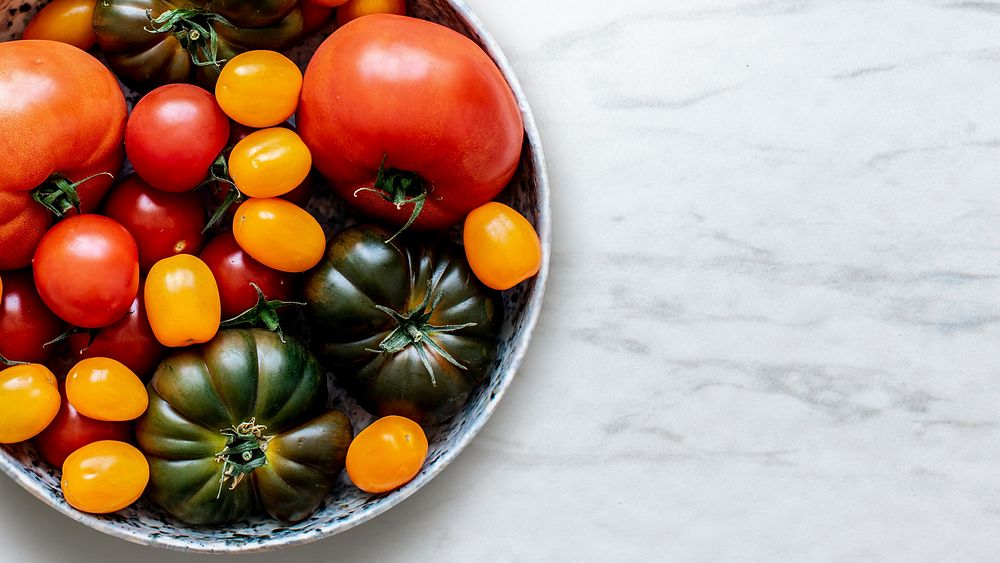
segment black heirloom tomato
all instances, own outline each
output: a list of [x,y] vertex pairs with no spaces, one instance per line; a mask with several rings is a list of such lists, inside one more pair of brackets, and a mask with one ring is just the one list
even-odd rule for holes
[[329,241],[325,257],[308,276],[303,287],[311,320],[314,348],[326,366],[366,409],[381,416],[393,414],[406,417],[425,425],[440,422],[455,414],[465,404],[474,388],[482,382],[494,360],[503,312],[499,294],[485,287],[473,275],[459,246],[441,240],[404,237],[385,243],[392,233],[377,226],[356,226],[341,231]]
[[93,22],[98,42],[111,68],[127,85],[138,90],[147,91],[164,84],[179,82],[194,83],[212,90],[224,62],[243,52],[256,49],[283,50],[295,44],[302,37],[303,19],[298,0],[103,0],[96,3]]
[[161,363],[148,386],[150,408],[136,423],[137,443],[150,461],[149,497],[177,518],[190,524],[218,524],[239,521],[264,511],[282,521],[296,522],[312,514],[333,487],[344,465],[347,449],[353,436],[350,421],[342,412],[326,409],[327,389],[326,375],[313,356],[300,344],[286,335],[284,343],[272,332],[257,329],[221,331],[211,342],[173,354]]

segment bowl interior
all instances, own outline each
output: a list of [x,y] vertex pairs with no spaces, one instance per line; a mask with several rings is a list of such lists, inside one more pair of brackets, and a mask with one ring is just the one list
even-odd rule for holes
[[[548,187],[539,137],[527,102],[505,58],[470,10],[458,0],[411,0],[409,14],[449,26],[479,43],[495,60],[515,92],[524,117],[526,133],[524,149],[516,176],[498,199],[520,211],[532,222],[542,239],[544,262],[538,276],[503,294],[505,317],[497,359],[486,383],[473,396],[463,410],[449,422],[429,430],[430,448],[427,461],[416,478],[401,489],[381,496],[363,493],[351,485],[345,474],[317,512],[307,520],[290,526],[266,517],[222,528],[190,526],[175,520],[145,499],[119,513],[101,516],[80,513],[64,503],[59,486],[59,472],[42,461],[29,443],[0,447],[0,469],[40,499],[66,515],[103,532],[138,543],[183,550],[210,552],[259,551],[305,543],[338,533],[366,521],[405,499],[436,475],[461,451],[487,420],[517,370],[539,313],[548,267],[550,227]],[[27,20],[47,2],[0,0],[0,40],[18,39]],[[347,208],[331,196],[315,197],[312,210],[326,220],[332,231],[356,221]],[[349,414],[356,430],[365,427],[373,418],[332,385],[331,403]],[[287,54],[304,69],[310,55],[332,29],[324,29]],[[126,90],[130,104],[139,98]]]

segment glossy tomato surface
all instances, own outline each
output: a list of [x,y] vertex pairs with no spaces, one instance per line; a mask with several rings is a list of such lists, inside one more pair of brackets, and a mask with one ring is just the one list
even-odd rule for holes
[[265,199],[251,198],[240,205],[233,219],[233,235],[238,244],[255,259],[267,266],[285,272],[303,272],[313,267],[322,259],[326,242],[324,232],[316,219],[305,210],[281,198],[271,198]]
[[207,219],[204,203],[197,192],[168,193],[154,188],[134,174],[126,177],[110,191],[104,204],[104,214],[116,220],[128,230],[135,240],[138,248],[140,267],[142,271],[148,271],[158,260],[178,254],[197,254],[204,242],[205,237],[202,232]]
[[76,361],[94,357],[109,357],[121,362],[144,380],[148,380],[156,366],[166,352],[166,348],[158,342],[150,326],[145,310],[143,292],[139,291],[128,312],[124,317],[94,333],[90,331],[81,331],[70,334],[69,339],[70,348]]
[[[406,15],[406,4],[405,0],[350,0],[345,2],[341,2],[342,5],[337,9],[337,19],[338,25],[342,26],[360,17],[375,14],[389,14]],[[342,0],[332,0],[338,2]]]
[[58,337],[63,331],[64,323],[48,309],[36,291],[31,272],[26,270],[3,273],[4,287],[0,308],[0,355],[9,360],[26,362],[43,363],[50,359],[56,347],[43,345]]
[[226,145],[229,135],[229,121],[212,94],[199,87],[187,84],[168,84],[152,91],[137,103],[128,121],[125,134],[125,146],[127,154],[137,174],[150,185],[163,191],[180,192],[194,189],[207,178],[211,166]]
[[68,456],[63,465],[61,485],[65,500],[73,507],[84,512],[99,514],[115,512],[129,506],[141,496],[149,480],[150,472],[145,456],[132,445],[114,440],[104,440],[85,445]]
[[223,111],[234,120],[244,125],[257,128],[271,127],[282,123],[293,114],[297,106],[302,82],[302,73],[294,62],[278,52],[267,50],[257,50],[241,53],[226,63],[221,72],[215,88],[216,98]]
[[53,0],[30,20],[23,34],[23,39],[41,39],[57,41],[69,44],[83,50],[89,50],[96,42],[96,36],[93,29],[92,20],[96,0]]
[[[298,132],[312,153],[314,164],[343,199],[362,212],[398,227],[408,222],[417,204],[402,202],[425,196],[424,206],[412,227],[416,229],[441,229],[461,220],[469,211],[493,199],[512,178],[520,157],[524,133],[519,107],[502,74],[486,53],[470,39],[442,25],[403,16],[379,14],[356,19],[336,31],[317,49],[306,70],[297,117]],[[381,188],[391,189],[400,200],[394,204],[380,194],[358,189],[374,187],[381,168],[385,168]]]
[[61,42],[42,40],[0,42],[0,101],[0,128],[5,166],[0,167],[0,191],[29,191],[44,183],[56,173],[76,182],[103,172],[111,176],[98,176],[80,186],[80,195],[84,212],[94,209],[120,170],[123,157],[122,142],[127,114],[124,96],[115,77],[96,58],[77,48]]
[[59,412],[45,430],[34,438],[34,444],[44,459],[55,467],[60,468],[70,454],[83,446],[100,440],[115,440],[125,442],[133,442],[133,428],[132,423],[100,421],[83,416],[66,400],[64,394]]
[[159,261],[150,271],[144,284],[144,300],[150,325],[158,341],[166,347],[180,347],[206,342],[212,339],[218,330],[221,318],[221,305],[218,285],[211,271],[205,263],[197,257],[189,255],[178,255]]
[[21,364],[0,371],[0,444],[15,443],[30,439],[43,431],[54,418],[58,411],[60,403],[60,395],[55,377],[49,369],[39,364]]
[[124,421],[133,420],[145,412],[148,402],[148,397],[142,381],[128,368],[116,360],[102,357],[83,359],[70,369],[65,382],[66,398],[77,411],[90,418],[105,421]]
[[540,240],[535,230],[525,217],[510,207],[497,202],[490,202],[472,211],[466,219],[463,231],[463,240],[467,259],[476,276],[487,286],[499,290],[506,290],[535,275],[540,268],[542,257]]
[[260,198],[276,197],[287,194],[305,181],[312,167],[312,161],[310,152],[297,133],[290,129],[282,127],[272,127],[254,132],[242,139],[234,146],[228,159],[229,172],[238,189],[246,196]]
[[428,450],[428,443],[425,433],[419,424],[407,418],[393,415],[384,417],[377,420],[358,434],[350,444],[346,459],[346,469],[351,480],[358,488],[370,493],[383,493],[396,489],[413,479],[419,472],[426,458]]
[[221,301],[222,317],[228,319],[236,316],[253,307],[257,302],[258,296],[251,283],[257,284],[269,300],[290,300],[293,294],[295,275],[270,268],[255,260],[238,245],[231,232],[224,232],[209,242],[199,256],[211,270],[218,284]]
[[139,288],[139,269],[137,248],[134,240],[125,228],[110,218],[96,215],[80,215],[64,219],[48,231],[37,248],[33,262],[35,284],[43,301],[57,316],[74,325],[87,328],[96,328],[108,325],[123,317],[129,310]]

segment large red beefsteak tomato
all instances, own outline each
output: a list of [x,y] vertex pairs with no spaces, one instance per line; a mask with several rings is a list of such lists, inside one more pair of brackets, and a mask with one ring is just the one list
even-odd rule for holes
[[[412,227],[419,229],[444,228],[462,219],[469,211],[493,199],[512,178],[518,163],[524,135],[521,115],[513,93],[489,56],[470,39],[441,25],[403,16],[381,14],[362,17],[340,28],[319,47],[305,72],[297,123],[300,134],[312,152],[315,165],[342,197],[364,213],[395,225],[406,224],[418,202],[424,206]],[[374,187],[382,193],[358,189]]]
[[[127,114],[125,99],[115,77],[90,54],[63,43],[40,40],[0,42],[0,151],[6,163],[0,169],[0,193],[0,208],[0,269],[20,268],[28,265],[39,240],[52,221],[39,204],[32,201],[29,193],[33,190],[60,212],[69,212],[76,204],[85,213],[95,210],[121,168],[124,155],[123,138]],[[62,193],[67,187],[78,182],[74,193]]]

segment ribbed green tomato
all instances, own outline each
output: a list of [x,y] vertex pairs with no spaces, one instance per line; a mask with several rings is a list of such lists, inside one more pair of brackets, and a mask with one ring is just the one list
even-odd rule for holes
[[174,354],[162,362],[149,384],[149,410],[136,424],[137,441],[149,460],[151,479],[147,492],[152,499],[181,521],[193,524],[217,524],[239,521],[264,511],[278,519],[290,522],[300,521],[313,513],[333,486],[344,465],[347,449],[353,436],[350,421],[342,412],[326,409],[327,385],[324,371],[305,348],[287,335],[283,343],[277,334],[264,330],[222,330],[211,342]]
[[459,246],[440,240],[400,237],[388,245],[385,241],[392,233],[378,226],[356,226],[341,231],[329,241],[324,259],[307,276],[304,289],[312,320],[314,348],[328,367],[366,410],[379,415],[399,415],[425,425],[439,422],[455,414],[466,402],[474,388],[483,380],[494,360],[503,312],[499,294],[485,287],[472,273]]

